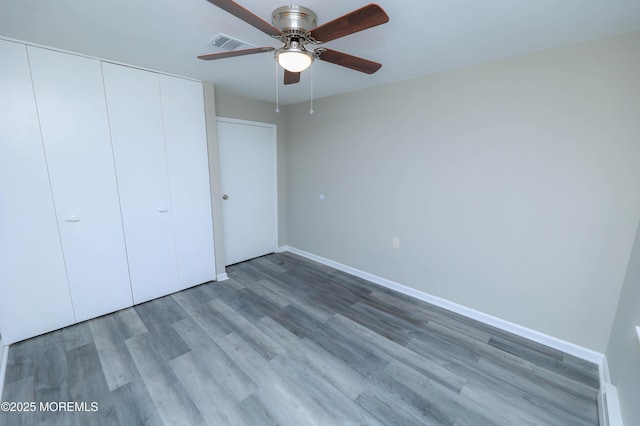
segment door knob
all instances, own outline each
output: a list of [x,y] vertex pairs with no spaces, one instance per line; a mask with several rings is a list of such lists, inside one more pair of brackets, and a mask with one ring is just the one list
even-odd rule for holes
[[228,200],[229,198],[230,197],[226,194],[225,194],[222,196],[223,200]]

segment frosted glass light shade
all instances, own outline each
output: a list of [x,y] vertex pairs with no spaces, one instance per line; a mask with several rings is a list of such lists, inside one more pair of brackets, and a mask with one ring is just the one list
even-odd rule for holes
[[281,66],[288,71],[293,72],[300,72],[305,70],[312,64],[313,60],[312,56],[308,52],[296,51],[284,51],[277,54],[277,60],[280,66]]

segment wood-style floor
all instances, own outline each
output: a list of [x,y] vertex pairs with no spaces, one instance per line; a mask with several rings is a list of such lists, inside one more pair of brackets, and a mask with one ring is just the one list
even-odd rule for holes
[[50,403],[48,411],[0,414],[1,425],[297,425],[533,425],[597,425],[598,372],[595,365],[378,286],[336,270],[283,252],[228,267],[229,281],[206,284],[10,346],[3,399],[10,402],[75,402],[80,412],[51,411],[69,406]]

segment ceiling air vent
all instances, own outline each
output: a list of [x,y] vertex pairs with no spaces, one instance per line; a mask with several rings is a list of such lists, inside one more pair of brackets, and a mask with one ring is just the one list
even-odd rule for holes
[[232,37],[225,34],[220,33],[213,38],[209,43],[209,45],[229,51],[237,50],[241,50],[251,48],[256,46]]

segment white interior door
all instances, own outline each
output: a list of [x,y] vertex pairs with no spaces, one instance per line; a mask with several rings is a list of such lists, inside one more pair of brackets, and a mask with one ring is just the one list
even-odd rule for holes
[[26,47],[22,44],[0,40],[0,57],[2,61],[0,68],[0,91],[2,100],[0,104],[0,329],[4,343],[8,344],[72,324],[75,319],[66,274],[45,158],[41,140]]
[[184,288],[216,279],[210,187],[203,91],[202,83],[175,77],[159,75],[162,100],[162,108],[170,187],[178,271],[180,286]]
[[276,134],[274,125],[218,118],[217,123],[219,157],[221,177],[221,189],[223,194],[223,226],[225,257],[225,264],[229,265],[273,252],[277,249],[277,196],[276,173]]
[[124,66],[103,63],[103,73],[116,170],[134,303],[140,303],[180,290],[177,269],[174,235],[165,145],[159,80],[157,74]]
[[28,51],[43,140],[71,292],[77,321],[86,320],[133,305],[124,241],[101,69],[100,61],[29,46]]

